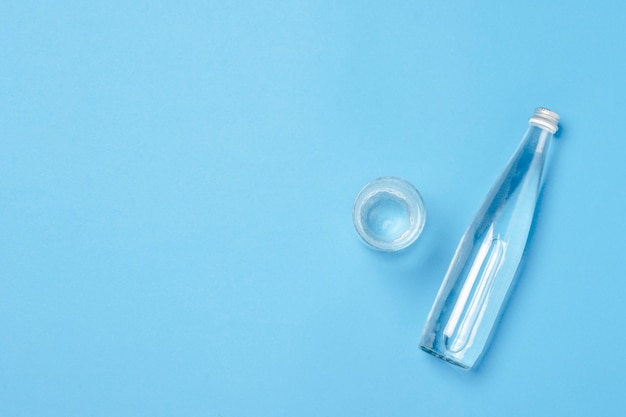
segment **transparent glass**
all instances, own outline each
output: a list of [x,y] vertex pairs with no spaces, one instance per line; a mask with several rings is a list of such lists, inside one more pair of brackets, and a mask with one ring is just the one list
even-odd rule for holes
[[[469,369],[477,364],[488,343],[514,281],[528,238],[542,181],[542,176],[548,150],[556,125],[547,127],[536,124],[529,127],[520,145],[503,172],[490,191],[474,219],[461,239],[428,317],[421,339],[420,346],[423,350],[462,368]],[[558,114],[551,112],[557,119]]]
[[375,249],[383,251],[395,251],[405,248],[414,242],[419,236],[424,228],[426,217],[426,211],[423,199],[415,187],[405,180],[395,177],[383,177],[371,181],[362,188],[356,197],[353,208],[353,223],[359,235],[363,241]]

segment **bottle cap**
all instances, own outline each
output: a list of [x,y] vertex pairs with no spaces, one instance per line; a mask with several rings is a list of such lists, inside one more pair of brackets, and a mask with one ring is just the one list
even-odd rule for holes
[[535,113],[531,116],[529,120],[529,124],[548,130],[550,133],[554,134],[558,129],[558,123],[560,116],[555,112],[546,108],[540,107],[535,109]]
[[353,221],[356,229],[363,241],[375,249],[383,251],[395,251],[405,248],[414,242],[420,235],[424,227],[426,219],[426,210],[424,202],[418,190],[407,181],[396,177],[383,177],[374,180],[365,185],[358,194],[355,200],[353,210]]

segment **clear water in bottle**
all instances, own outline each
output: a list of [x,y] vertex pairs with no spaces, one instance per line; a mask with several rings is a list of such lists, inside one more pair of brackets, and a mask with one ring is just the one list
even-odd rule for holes
[[529,121],[530,125],[517,150],[493,187],[461,240],[430,312],[421,338],[420,347],[425,351],[465,369],[474,367],[486,348],[515,278],[527,241],[541,185],[549,144],[557,128],[559,116],[548,109],[538,108]]

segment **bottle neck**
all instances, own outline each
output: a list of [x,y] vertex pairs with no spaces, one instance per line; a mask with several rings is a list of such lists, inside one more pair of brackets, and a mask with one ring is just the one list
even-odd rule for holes
[[528,129],[525,135],[525,145],[534,148],[534,153],[543,153],[547,152],[550,142],[553,137],[553,133],[548,129],[531,124]]
[[549,150],[553,136],[552,132],[544,128],[532,125],[529,125],[522,148],[529,159],[528,164],[537,165],[539,172],[539,189],[543,188],[546,176],[545,174],[546,170],[551,164],[552,154]]

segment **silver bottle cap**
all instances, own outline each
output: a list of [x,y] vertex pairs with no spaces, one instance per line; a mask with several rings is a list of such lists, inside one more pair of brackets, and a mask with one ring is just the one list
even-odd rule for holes
[[553,134],[558,130],[558,123],[560,116],[555,112],[546,108],[540,107],[535,109],[534,115],[529,118],[529,124],[539,127],[548,131]]

